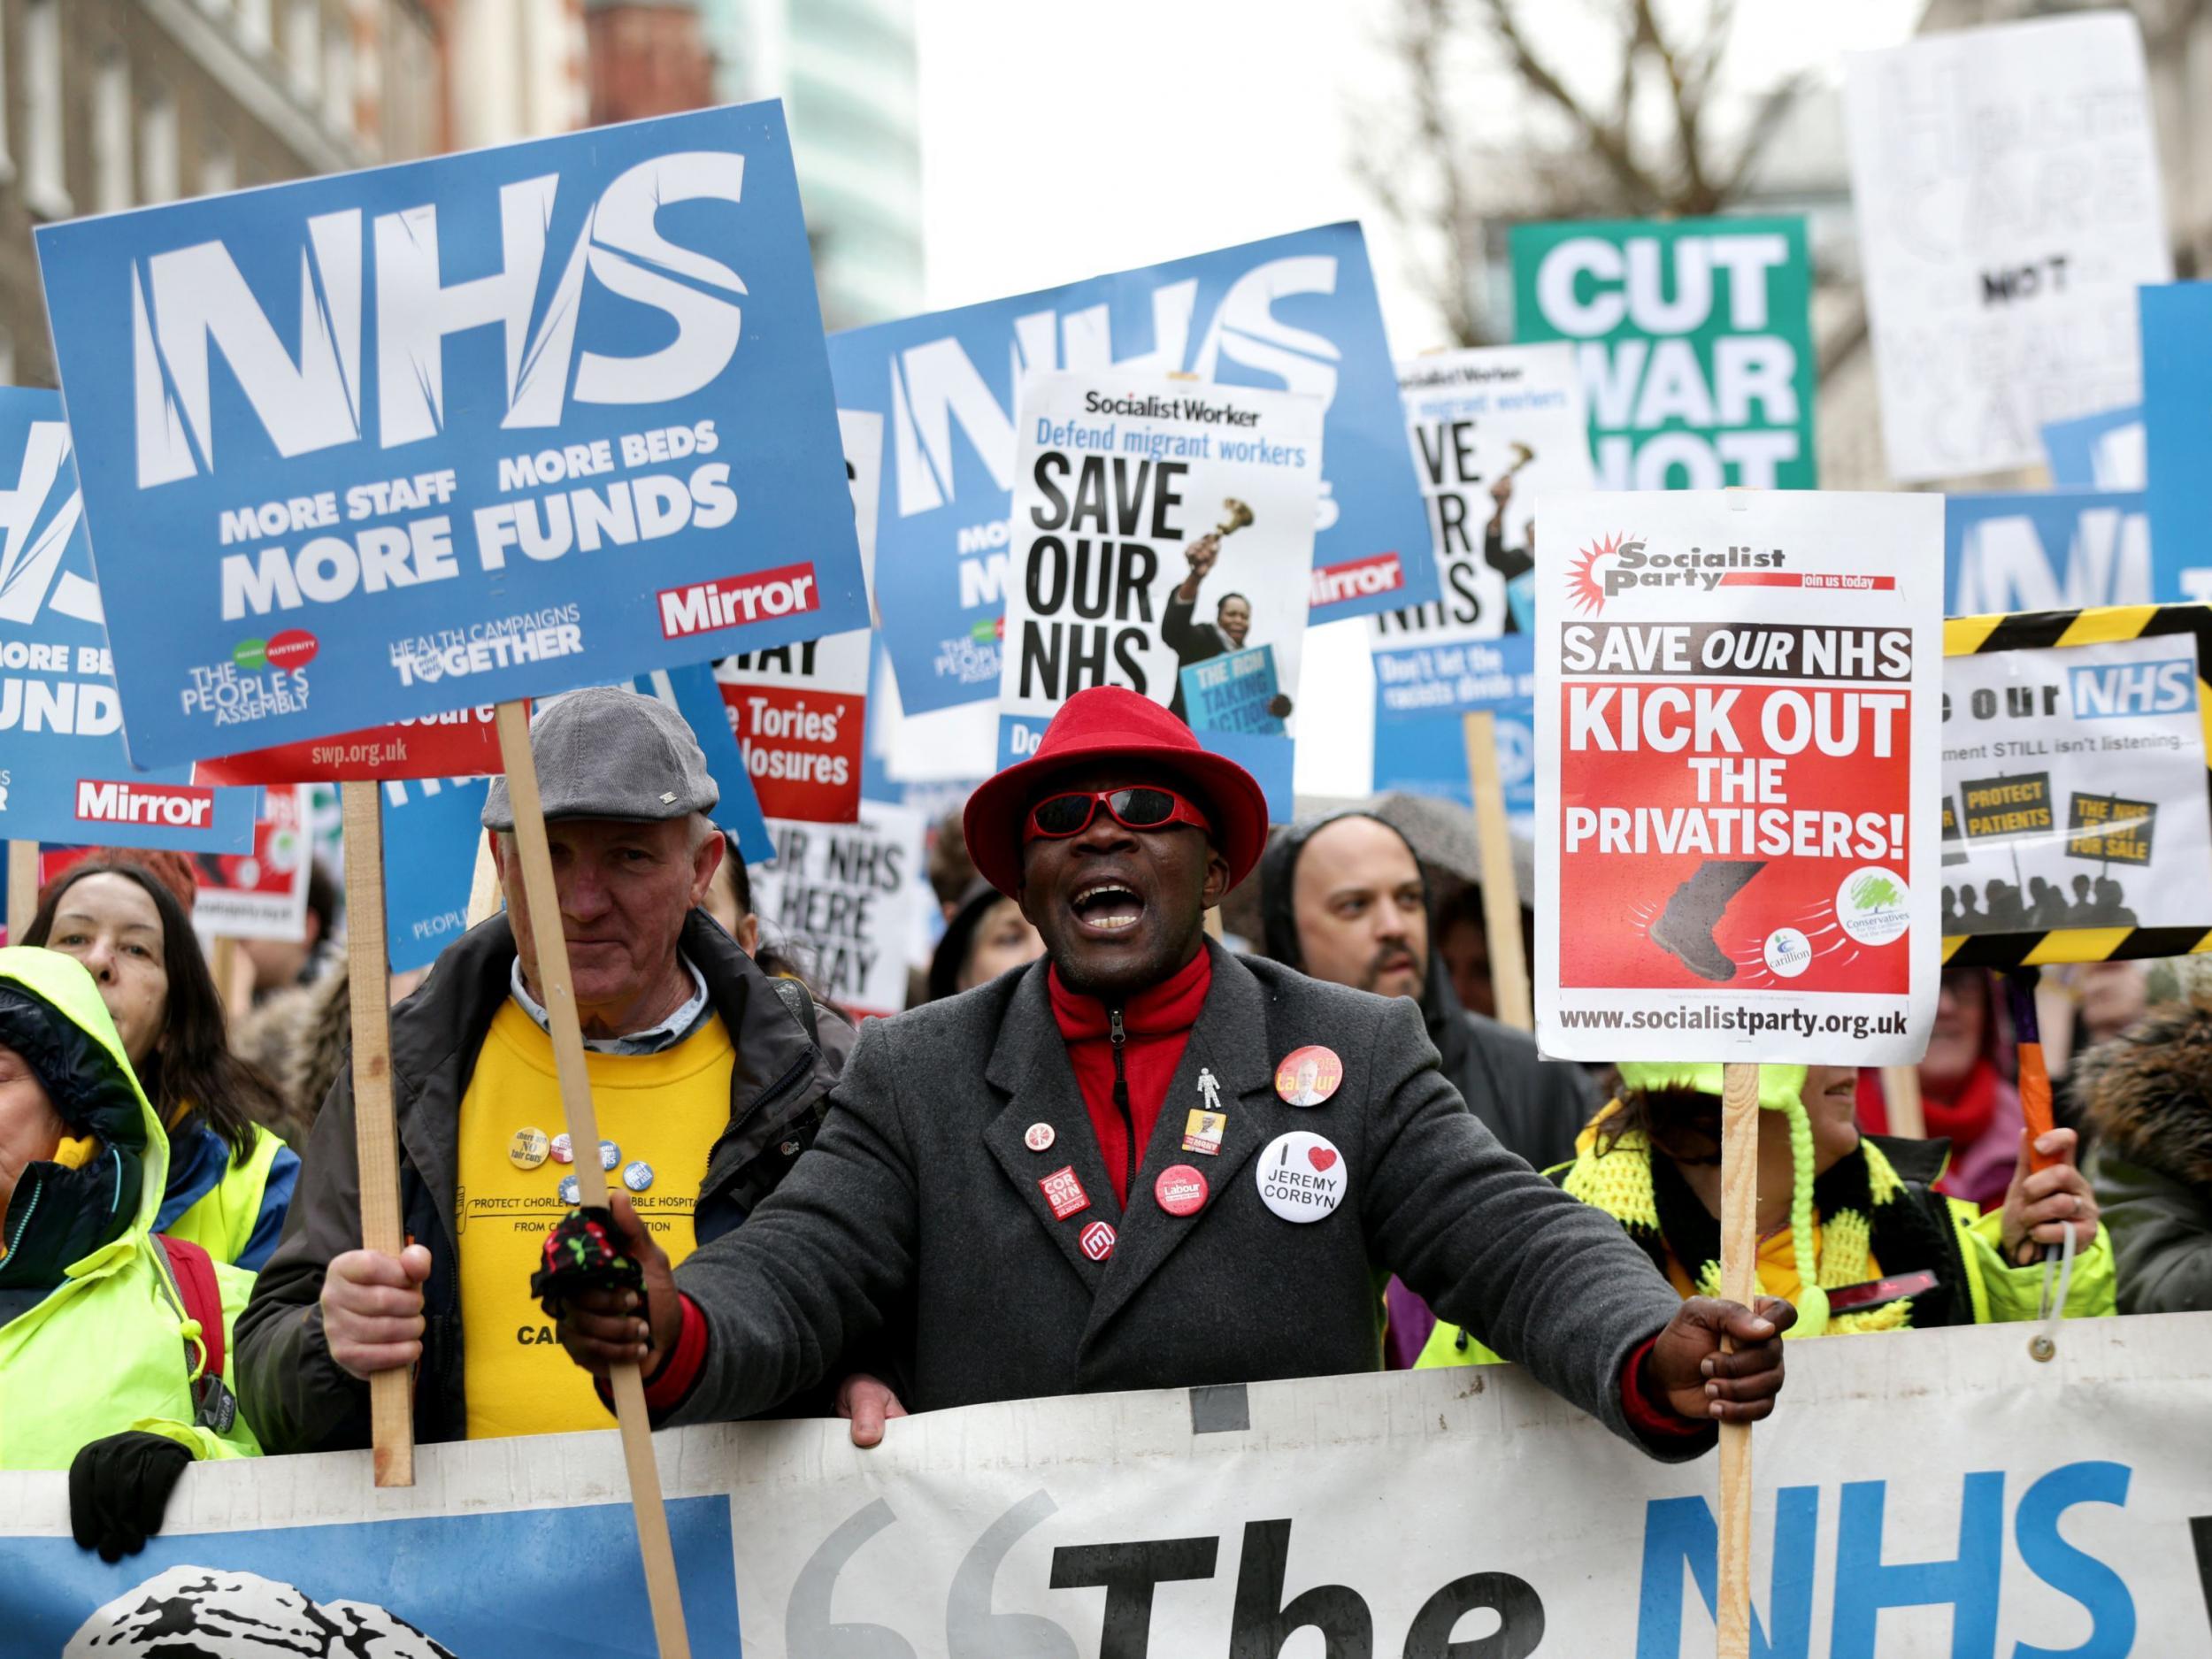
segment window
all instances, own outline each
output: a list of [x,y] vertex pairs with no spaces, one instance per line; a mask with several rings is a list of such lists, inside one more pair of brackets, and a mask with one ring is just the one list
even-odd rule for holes
[[29,0],[23,12],[25,134],[25,200],[34,214],[51,218],[68,217],[73,210],[66,189],[64,148],[65,109],[62,79],[61,0]]
[[303,99],[313,99],[321,67],[321,29],[320,0],[290,0],[288,7],[286,53],[289,74],[296,89]]
[[168,91],[157,89],[146,97],[140,119],[141,181],[142,199],[150,205],[175,200],[180,193],[177,103]]
[[234,153],[227,139],[220,134],[211,131],[204,139],[199,165],[198,194],[211,195],[227,192],[236,188],[236,164]]
[[93,211],[116,212],[133,206],[131,152],[132,140],[128,63],[119,50],[110,50],[101,56],[95,72],[91,113],[91,136],[94,189]]

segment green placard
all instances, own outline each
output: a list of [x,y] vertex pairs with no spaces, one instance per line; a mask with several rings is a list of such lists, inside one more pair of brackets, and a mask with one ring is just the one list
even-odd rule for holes
[[1590,410],[1593,455],[1601,485],[1609,488],[1816,488],[1814,429],[1816,377],[1809,316],[1811,274],[1803,219],[1796,218],[1569,222],[1515,227],[1510,234],[1517,342],[1567,341],[1578,346]]

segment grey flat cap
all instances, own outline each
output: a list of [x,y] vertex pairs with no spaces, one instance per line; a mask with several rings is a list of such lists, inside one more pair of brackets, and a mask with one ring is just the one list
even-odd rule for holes
[[[660,821],[710,810],[718,803],[718,789],[708,772],[703,751],[684,718],[658,699],[618,687],[579,689],[540,708],[530,724],[531,748],[538,773],[543,813],[546,819],[599,818]],[[484,827],[511,831],[515,817],[505,777],[493,778],[480,817]]]

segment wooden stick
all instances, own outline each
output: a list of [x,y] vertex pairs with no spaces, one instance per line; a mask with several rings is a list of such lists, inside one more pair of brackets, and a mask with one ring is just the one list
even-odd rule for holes
[[[1752,1308],[1756,1299],[1757,1207],[1760,1067],[1754,1063],[1724,1065],[1722,1121],[1721,1289],[1723,1297]],[[1719,1428],[1720,1501],[1717,1616],[1718,1659],[1749,1659],[1752,1485],[1750,1425],[1723,1422]]]
[[211,973],[228,1018],[237,1018],[242,1011],[237,1002],[236,987],[241,954],[236,938],[221,934],[211,941],[210,956]]
[[[540,985],[555,1053],[566,1130],[577,1154],[572,1166],[583,1206],[603,1207],[608,1202],[606,1179],[596,1152],[599,1139],[529,733],[527,703],[511,700],[496,705],[496,728],[508,782],[527,914],[531,919]],[[610,1380],[626,1462],[660,1659],[690,1659],[669,1529],[654,1454],[641,1378],[635,1364],[611,1366]]]
[[[367,780],[342,783],[352,1074],[363,1248],[396,1256],[405,1247],[391,1076],[387,980],[388,972],[381,842],[380,785]],[[369,1380],[375,1486],[402,1487],[413,1485],[411,1376],[403,1367],[376,1373]]]
[[36,913],[41,844],[35,841],[11,840],[8,843],[6,905],[5,918],[8,944],[21,944]]
[[1916,1065],[1893,1065],[1880,1068],[1881,1085],[1887,1112],[1887,1133],[1909,1139],[1925,1139],[1925,1125],[1921,1087]]
[[1464,715],[1464,733],[1482,877],[1481,887],[1490,972],[1498,1018],[1505,1024],[1523,1032],[1533,1030],[1532,1002],[1520,919],[1520,907],[1501,776],[1497,762],[1494,714],[1482,710]]
[[497,870],[490,853],[490,833],[487,832],[479,845],[465,916],[465,926],[472,929],[497,912],[503,899]]

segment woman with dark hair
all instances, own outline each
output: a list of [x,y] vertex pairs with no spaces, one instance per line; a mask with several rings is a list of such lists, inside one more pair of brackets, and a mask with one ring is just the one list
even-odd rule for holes
[[230,1050],[222,1005],[189,919],[162,880],[134,863],[104,856],[73,866],[48,887],[24,941],[74,957],[91,972],[138,1079],[166,1131],[172,1148],[165,1187],[152,1230],[198,1244],[217,1260],[257,1272],[275,1247],[300,1165],[297,1156],[264,1125],[283,1110],[274,1086]]

